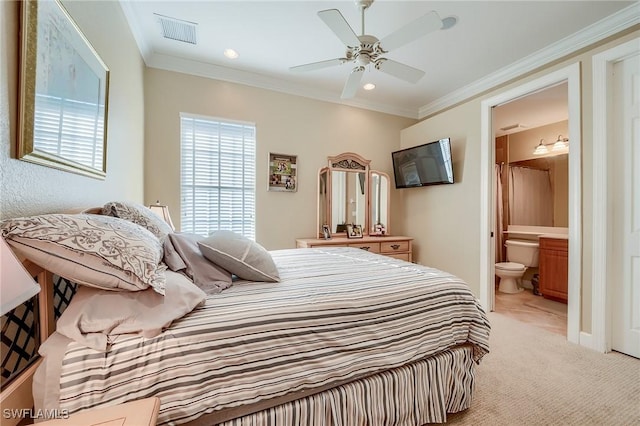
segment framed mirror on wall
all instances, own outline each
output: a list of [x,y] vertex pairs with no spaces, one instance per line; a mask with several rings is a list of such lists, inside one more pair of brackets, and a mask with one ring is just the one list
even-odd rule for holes
[[20,124],[16,154],[19,159],[95,178],[104,179],[106,175],[106,148],[109,80],[109,70],[105,64],[59,1],[37,1],[31,0],[22,2],[22,15],[19,118]]

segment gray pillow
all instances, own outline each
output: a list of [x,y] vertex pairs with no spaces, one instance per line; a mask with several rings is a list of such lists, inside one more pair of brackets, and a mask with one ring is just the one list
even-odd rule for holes
[[184,316],[205,300],[206,295],[183,275],[170,271],[166,271],[166,292],[164,297],[149,289],[137,292],[113,292],[81,286],[56,324],[56,331],[82,345],[101,351],[107,350],[109,345],[118,335],[129,334],[137,334],[150,339],[159,334],[175,320]]
[[[171,233],[167,239],[175,250],[184,265],[183,268],[174,269],[170,267],[173,270],[179,270],[192,279],[195,285],[204,290],[207,295],[218,293],[232,285],[232,277],[231,273],[204,257],[197,243],[205,238],[197,234],[181,233]],[[166,250],[168,245],[165,243],[165,260],[167,260]],[[171,262],[174,267],[177,266],[177,262]]]
[[254,281],[276,282],[280,281],[278,270],[269,252],[259,244],[239,234],[229,231],[215,231],[208,237],[198,243],[202,254],[209,260],[242,279]]
[[102,209],[102,215],[111,216],[123,219],[134,223],[147,229],[163,242],[169,233],[173,232],[172,228],[161,218],[144,205],[137,203],[125,201],[113,201],[105,204]]
[[55,274],[80,284],[111,290],[126,290],[133,291],[142,290],[152,286],[159,294],[164,294],[165,277],[163,271],[166,267],[160,264],[163,254],[163,247],[158,238],[144,228],[125,220],[107,216],[80,214],[76,215],[64,214],[50,214],[37,216],[9,219],[0,223],[0,232],[10,245],[30,260]]

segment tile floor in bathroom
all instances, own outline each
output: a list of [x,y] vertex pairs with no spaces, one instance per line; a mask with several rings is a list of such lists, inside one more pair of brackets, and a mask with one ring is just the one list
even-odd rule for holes
[[534,295],[531,289],[525,289],[519,293],[511,294],[500,293],[496,287],[494,311],[523,322],[540,327],[546,330],[566,336],[567,316],[567,305],[562,303],[546,299],[541,296]]

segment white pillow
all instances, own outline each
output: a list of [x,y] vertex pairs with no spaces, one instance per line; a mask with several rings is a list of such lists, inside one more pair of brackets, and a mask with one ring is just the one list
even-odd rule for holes
[[253,281],[280,282],[278,270],[269,252],[259,244],[237,233],[222,230],[213,232],[210,236],[197,243],[204,257],[240,278]]

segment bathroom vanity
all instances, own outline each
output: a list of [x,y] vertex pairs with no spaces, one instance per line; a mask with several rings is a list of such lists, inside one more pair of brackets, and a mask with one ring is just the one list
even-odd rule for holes
[[558,235],[541,235],[539,238],[539,290],[543,297],[565,303],[567,303],[568,286],[568,240],[566,236]]

